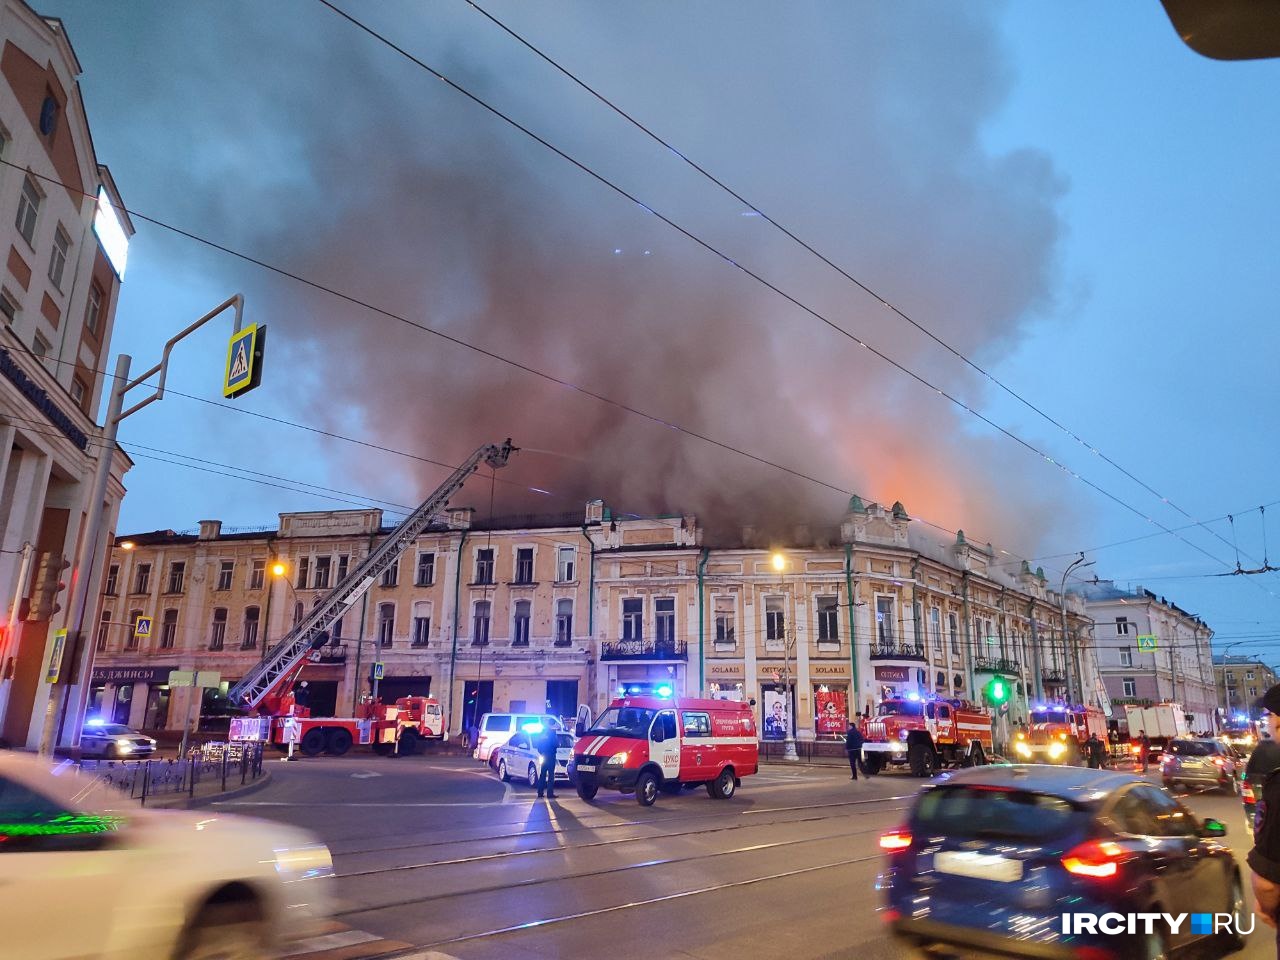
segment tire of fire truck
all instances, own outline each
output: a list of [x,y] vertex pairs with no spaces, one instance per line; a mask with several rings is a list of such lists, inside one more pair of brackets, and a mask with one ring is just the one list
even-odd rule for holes
[[340,756],[346,753],[351,747],[353,738],[349,730],[342,728],[332,728],[327,735],[325,752],[331,755]]
[[878,774],[882,771],[884,764],[883,759],[876,753],[864,754],[863,766],[865,774],[869,776],[874,776]]
[[417,732],[409,728],[405,728],[400,734],[397,752],[399,756],[411,756],[417,752],[419,745],[419,738]]
[[709,785],[712,797],[716,799],[731,799],[736,791],[737,782],[732,768],[726,766]]
[[917,743],[910,746],[908,752],[908,761],[910,769],[912,775],[919,778],[927,778],[932,776],[937,767],[937,760],[936,755],[931,745],[923,743]]
[[299,750],[306,756],[317,756],[325,749],[326,736],[323,728],[315,727],[305,732],[298,745]]
[[985,765],[989,762],[986,756],[981,742],[974,741],[971,745],[969,753],[969,763],[973,766],[980,766]]
[[652,769],[641,770],[636,782],[635,793],[637,801],[641,806],[652,806],[656,800],[659,789],[659,777]]
[[579,782],[576,788],[578,796],[583,800],[589,802],[593,800],[597,794],[599,786],[594,783],[590,784]]

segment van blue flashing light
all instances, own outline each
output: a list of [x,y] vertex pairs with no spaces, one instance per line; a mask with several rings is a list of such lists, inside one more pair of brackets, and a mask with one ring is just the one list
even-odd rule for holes
[[85,721],[85,727],[93,727],[95,728],[104,726],[105,722],[102,718],[96,717]]
[[656,688],[655,692],[658,697],[667,698],[671,696],[673,691],[669,685],[661,685]]
[[918,701],[921,699],[919,693],[912,691],[907,693],[906,698],[911,701]]
[[542,732],[544,728],[542,723],[538,722],[531,722],[522,726],[522,730],[527,733],[538,733]]

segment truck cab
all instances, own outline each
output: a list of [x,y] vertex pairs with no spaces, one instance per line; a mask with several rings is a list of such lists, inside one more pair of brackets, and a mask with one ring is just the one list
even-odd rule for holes
[[743,777],[758,772],[758,742],[753,712],[747,703],[719,700],[640,696],[615,699],[591,726],[579,721],[570,776],[581,799],[591,801],[601,787],[635,795],[641,806],[653,805],[659,790],[674,794],[684,787],[705,786],[710,796],[723,800],[733,796]]

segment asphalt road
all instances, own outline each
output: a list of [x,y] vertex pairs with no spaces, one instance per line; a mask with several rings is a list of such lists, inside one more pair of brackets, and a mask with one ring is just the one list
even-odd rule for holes
[[[311,960],[354,960],[402,951],[413,957],[502,958],[688,958],[739,960],[776,954],[789,960],[856,957],[861,960],[912,956],[885,933],[877,912],[878,834],[898,824],[920,782],[895,774],[852,783],[840,769],[772,766],[745,781],[734,800],[714,801],[702,790],[660,796],[654,808],[641,808],[633,798],[602,793],[589,805],[564,786],[555,801],[538,801],[528,786],[501,784],[486,766],[460,759],[355,757],[317,758],[275,767],[272,785],[249,796],[217,804],[217,809],[300,825],[321,835],[336,856],[338,911],[328,932],[296,947],[293,955]],[[1197,815],[1216,817],[1228,825],[1228,840],[1241,863],[1250,845],[1238,799],[1198,792],[1185,799]],[[1270,929],[1260,926],[1240,958],[1273,957],[1275,949]]]

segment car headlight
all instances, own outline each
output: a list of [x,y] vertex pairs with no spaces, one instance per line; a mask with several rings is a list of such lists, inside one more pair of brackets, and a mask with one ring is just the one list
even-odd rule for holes
[[1060,742],[1056,742],[1049,745],[1048,754],[1051,759],[1057,759],[1063,756],[1066,751],[1066,745]]
[[298,847],[274,850],[276,872],[287,882],[331,876],[333,872],[332,857],[326,845],[322,844],[309,844]]
[[904,729],[899,732],[899,739],[904,742],[908,739],[910,730]]
[[1016,753],[1020,756],[1028,758],[1032,756],[1032,751],[1027,743],[1020,741],[1015,746]]
[[613,755],[605,762],[609,765],[621,765],[625,764],[629,756],[629,753],[624,751]]
[[116,744],[117,748],[124,752],[128,752],[134,750],[134,744],[129,739],[117,739]]

